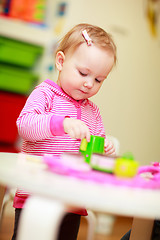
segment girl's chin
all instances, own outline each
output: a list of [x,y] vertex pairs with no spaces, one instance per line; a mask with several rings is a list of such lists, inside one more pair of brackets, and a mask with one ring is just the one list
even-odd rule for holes
[[82,100],[80,101],[87,99],[87,97],[77,96],[75,96],[71,98],[75,99],[74,100],[79,101]]
[[86,94],[80,91],[75,91],[74,93],[70,93],[70,95],[74,100],[78,101],[88,99],[89,95],[88,97],[88,94]]

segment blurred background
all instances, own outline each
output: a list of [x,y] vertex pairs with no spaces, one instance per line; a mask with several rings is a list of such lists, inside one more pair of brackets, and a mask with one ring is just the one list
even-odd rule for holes
[[57,45],[57,41],[72,27],[76,24],[84,22],[100,26],[112,35],[117,47],[118,60],[117,65],[113,70],[97,95],[91,99],[100,107],[107,134],[117,137],[120,143],[120,154],[127,152],[132,152],[136,160],[140,161],[140,164],[146,164],[151,162],[160,160],[160,129],[159,125],[160,121],[160,109],[159,105],[160,101],[160,0],[123,0],[119,1],[113,0],[70,0],[66,1],[50,0],[0,0],[0,107],[1,111],[0,126],[0,151],[7,151],[15,152],[20,151],[20,144],[15,123],[18,116],[25,102],[27,97],[35,85],[49,78],[56,82],[57,73],[54,67],[54,58],[53,53]]

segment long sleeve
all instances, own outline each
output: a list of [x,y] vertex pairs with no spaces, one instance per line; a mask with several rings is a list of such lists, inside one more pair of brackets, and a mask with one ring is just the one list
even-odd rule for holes
[[48,93],[44,92],[42,88],[36,88],[30,95],[28,99],[17,120],[17,125],[19,133],[20,136],[24,139],[28,141],[32,141],[33,142],[43,140],[51,137],[55,134],[56,135],[60,135],[64,134],[62,122],[63,123],[64,116],[54,116],[52,112],[50,112],[51,98],[53,101],[53,93],[49,92]]

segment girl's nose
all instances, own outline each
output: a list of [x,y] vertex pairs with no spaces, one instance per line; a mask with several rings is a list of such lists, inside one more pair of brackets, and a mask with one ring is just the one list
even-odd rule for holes
[[84,86],[88,88],[92,88],[93,86],[93,80],[91,79],[87,79],[85,83],[84,82]]

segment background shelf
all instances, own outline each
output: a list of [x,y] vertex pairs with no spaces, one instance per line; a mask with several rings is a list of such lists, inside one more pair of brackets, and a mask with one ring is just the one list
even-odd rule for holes
[[20,20],[14,19],[12,17],[12,19],[0,16],[0,35],[3,36],[21,41],[27,42],[33,44],[45,47],[50,41],[53,37],[53,33],[50,28],[35,24],[28,23]]

